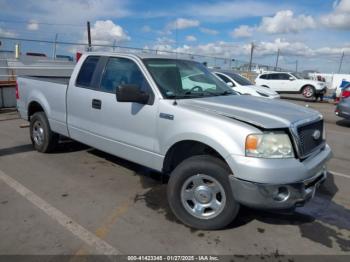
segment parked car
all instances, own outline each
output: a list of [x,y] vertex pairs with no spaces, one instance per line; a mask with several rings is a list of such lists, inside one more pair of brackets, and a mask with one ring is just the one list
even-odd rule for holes
[[261,97],[264,97],[272,99],[280,98],[279,94],[273,90],[265,87],[255,85],[246,78],[234,72],[230,71],[218,70],[214,70],[213,73],[217,76],[235,91],[241,94],[245,95],[249,95]]
[[[248,96],[239,96],[198,62],[164,57],[150,54],[96,53],[91,52],[83,55],[78,62],[70,79],[18,77],[17,106],[22,118],[30,122],[29,134],[34,147],[39,152],[52,152],[61,135],[168,175],[167,196],[172,211],[184,223],[192,227],[202,229],[216,229],[225,227],[237,216],[240,204],[257,208],[283,210],[303,205],[313,197],[317,188],[327,177],[326,163],[331,156],[331,148],[326,144],[323,117],[317,111],[279,100],[269,100]],[[202,79],[196,86],[188,88],[186,78],[199,73]]]
[[340,101],[343,97],[344,98],[350,97],[350,82],[346,80],[342,80],[342,81],[339,86],[340,87],[337,87],[333,95],[334,99],[335,99],[336,103]]
[[255,81],[257,85],[263,86],[274,90],[279,93],[300,93],[306,98],[319,97],[323,98],[323,96],[326,92],[327,88],[325,83],[323,82],[307,79],[303,79],[296,74],[285,72],[272,72],[270,73],[265,73],[258,75]]
[[339,103],[336,105],[335,114],[340,117],[347,119],[350,119],[350,97],[345,97],[347,98],[341,98]]

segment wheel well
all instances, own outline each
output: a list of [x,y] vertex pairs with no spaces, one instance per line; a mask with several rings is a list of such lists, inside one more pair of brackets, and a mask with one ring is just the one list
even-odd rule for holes
[[44,112],[44,110],[42,106],[37,102],[34,101],[30,103],[28,107],[28,120],[30,120],[30,118],[34,113],[39,112]]
[[302,93],[303,89],[308,86],[312,87],[315,91],[315,87],[314,86],[310,84],[305,84],[307,85],[302,86],[300,90],[300,93]]
[[216,150],[209,146],[203,143],[196,141],[188,140],[178,142],[171,147],[166,154],[163,166],[163,172],[169,173],[179,164],[186,159],[192,156],[199,155],[211,155],[216,157],[220,159],[227,164],[225,160]]

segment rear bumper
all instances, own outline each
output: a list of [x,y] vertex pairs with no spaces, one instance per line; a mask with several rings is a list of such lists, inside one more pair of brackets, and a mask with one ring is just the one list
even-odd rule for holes
[[350,107],[343,106],[341,103],[337,105],[335,113],[336,115],[343,118],[350,119]]
[[300,206],[302,206],[314,196],[317,188],[324,182],[327,176],[327,173],[325,169],[311,178],[300,182],[288,184],[262,184],[238,179],[233,176],[230,177],[231,188],[234,196],[237,201],[242,204],[251,207],[272,210],[280,210],[291,209]]
[[342,111],[337,111],[335,114],[339,117],[345,118],[346,119],[350,119],[350,111],[349,113]]

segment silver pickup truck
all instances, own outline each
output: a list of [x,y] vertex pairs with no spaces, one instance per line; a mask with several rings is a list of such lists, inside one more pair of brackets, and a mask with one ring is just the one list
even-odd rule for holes
[[216,229],[226,227],[237,215],[240,205],[266,209],[292,209],[302,205],[314,196],[316,188],[326,179],[326,163],[331,156],[331,148],[326,144],[323,117],[316,111],[282,101],[274,101],[263,98],[237,95],[225,84],[211,73],[201,64],[193,61],[169,58],[146,54],[89,53],[82,56],[75,68],[70,79],[18,78],[17,94],[18,108],[22,118],[30,121],[30,137],[35,148],[40,152],[51,152],[59,141],[59,134],[98,149],[169,175],[167,196],[172,211],[184,223],[192,227],[202,229]]

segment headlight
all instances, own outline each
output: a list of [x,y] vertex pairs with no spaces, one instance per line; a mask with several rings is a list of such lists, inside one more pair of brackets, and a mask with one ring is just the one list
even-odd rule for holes
[[290,158],[294,157],[294,154],[292,144],[288,135],[284,133],[267,133],[263,134],[254,134],[248,135],[246,139],[245,148],[246,156],[252,157],[265,158]]

